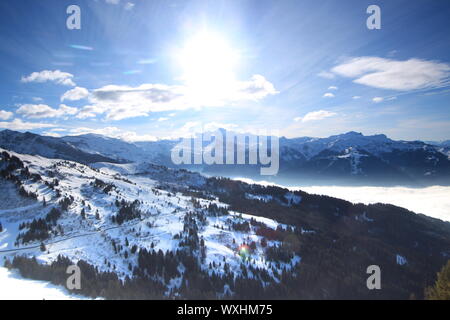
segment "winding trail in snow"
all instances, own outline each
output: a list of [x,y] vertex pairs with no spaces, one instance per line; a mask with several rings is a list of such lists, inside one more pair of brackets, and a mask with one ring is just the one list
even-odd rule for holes
[[[52,242],[44,242],[45,245],[50,245],[70,240],[76,238],[85,237],[95,235],[111,230],[120,228],[129,227],[136,225],[144,220],[144,219],[131,224],[124,225],[106,228],[104,229],[100,229],[94,232],[82,234],[75,235],[62,239],[56,240]],[[40,243],[36,245],[25,247],[14,249],[0,250],[0,254],[5,253],[11,253],[28,250],[35,249],[40,247]],[[156,236],[160,234],[156,234],[151,236],[153,237]]]

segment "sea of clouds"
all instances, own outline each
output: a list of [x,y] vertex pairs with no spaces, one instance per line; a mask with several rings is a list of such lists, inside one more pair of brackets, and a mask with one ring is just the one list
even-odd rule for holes
[[[446,221],[450,221],[450,187],[446,186],[434,186],[423,188],[393,187],[380,187],[364,186],[360,187],[334,186],[310,186],[302,187],[288,187],[292,190],[301,190],[309,193],[316,194],[326,195],[346,200],[355,203],[361,203],[368,204],[380,202],[381,203],[387,203],[403,207],[416,213],[421,213],[431,217],[440,219]],[[254,181],[250,179],[239,178],[239,180],[250,183],[256,183],[265,185],[274,184],[263,181]]]
[[321,186],[314,186],[310,187],[295,188],[310,193],[327,195],[357,203],[363,203],[367,204],[380,202],[387,203],[403,207],[412,211],[423,214],[446,221],[450,221],[450,187],[436,186],[421,188],[391,187],[361,187]]

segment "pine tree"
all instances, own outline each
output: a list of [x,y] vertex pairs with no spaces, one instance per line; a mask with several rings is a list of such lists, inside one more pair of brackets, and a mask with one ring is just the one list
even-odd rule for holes
[[40,249],[43,253],[44,252],[46,251],[46,247],[44,243],[42,241],[40,245]]
[[445,266],[441,270],[437,275],[437,279],[433,287],[427,288],[425,292],[426,299],[431,300],[450,300],[450,259]]
[[264,238],[262,238],[261,241],[261,246],[265,248],[267,245],[267,240]]
[[3,230],[3,227],[0,221],[0,232],[4,231]]
[[86,217],[86,215],[84,207],[81,211],[81,216],[84,220]]

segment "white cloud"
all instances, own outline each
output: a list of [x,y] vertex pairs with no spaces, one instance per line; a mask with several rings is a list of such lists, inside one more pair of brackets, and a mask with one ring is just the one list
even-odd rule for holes
[[235,124],[231,123],[230,123],[211,122],[204,124],[203,129],[204,127],[204,131],[214,131],[220,129],[224,129],[228,131],[243,132],[243,128],[239,129],[239,126]]
[[156,63],[156,59],[148,58],[150,59],[142,59],[137,62],[139,64],[152,64]]
[[380,103],[380,102],[384,101],[384,98],[382,97],[375,97],[371,100],[376,103]]
[[105,0],[106,3],[110,4],[114,4],[115,5],[120,3],[120,0]]
[[10,119],[13,115],[13,112],[6,111],[4,110],[0,110],[0,120],[6,120]]
[[16,113],[21,115],[26,118],[52,118],[61,117],[69,115],[73,115],[77,113],[78,109],[61,104],[58,109],[51,108],[50,106],[42,104],[25,104],[20,106]]
[[89,92],[86,88],[80,87],[76,87],[72,89],[65,92],[61,97],[61,101],[67,100],[74,101],[83,99],[89,96]]
[[124,9],[127,10],[132,10],[134,8],[135,4],[130,2],[128,2],[124,5]]
[[44,123],[40,123],[24,122],[20,119],[14,119],[13,121],[7,122],[0,122],[0,128],[15,130],[29,130],[43,128],[53,127],[56,125]]
[[361,98],[361,96],[353,96],[352,99],[356,100]]
[[207,132],[213,132],[219,129],[224,129],[228,131],[232,131],[238,133],[249,133],[257,131],[250,128],[246,128],[240,127],[236,124],[230,123],[213,122],[203,123],[199,121],[189,121],[180,127],[172,131],[169,136],[161,137],[164,139],[177,139],[181,137],[191,137],[197,134],[201,134]]
[[392,50],[388,52],[387,55],[388,57],[392,57],[396,55],[398,52],[398,50]]
[[63,132],[67,131],[67,129],[61,128],[53,128],[49,130],[52,132]]
[[159,122],[166,121],[170,118],[164,117],[160,117],[157,121]]
[[91,133],[98,134],[115,138],[123,139],[123,140],[131,142],[138,141],[155,141],[158,139],[154,136],[150,135],[140,135],[135,132],[123,130],[116,127],[108,127],[93,129],[94,128],[79,127],[81,128],[71,129],[70,131],[70,135],[79,135]]
[[306,115],[302,117],[298,117],[294,118],[294,121],[299,122],[297,121],[305,122],[322,120],[329,117],[334,117],[332,116],[338,115],[336,113],[324,110],[317,110],[319,111],[310,112],[306,114]]
[[334,74],[330,72],[324,71],[320,71],[322,72],[318,73],[318,76],[324,78],[328,79],[332,79],[335,78],[335,74]]
[[81,119],[92,118],[97,116],[97,114],[100,114],[104,112],[104,110],[94,105],[88,105],[81,108],[81,109],[76,116],[76,118]]
[[27,76],[21,78],[21,81],[25,83],[32,82],[36,82],[41,83],[49,81],[62,85],[75,86],[75,84],[72,79],[73,75],[69,73],[58,70],[50,71],[52,70],[44,70],[39,72],[34,72]]
[[46,131],[41,134],[44,136],[48,136],[57,138],[61,137],[61,134],[55,133],[57,132]]
[[338,87],[336,86],[330,86],[329,85],[328,90],[338,90]]
[[331,71],[344,77],[355,78],[354,82],[360,84],[377,88],[404,91],[420,89],[437,87],[448,84],[450,73],[450,64],[418,59],[411,59],[403,61],[374,57],[357,57],[335,67]]
[[[234,83],[231,89],[227,87],[222,91],[227,94],[207,95],[208,94],[199,95],[193,94],[189,87],[182,85],[171,86],[160,84],[143,84],[137,87],[113,85],[109,85],[93,90],[89,97],[90,104],[96,108],[96,114],[105,113],[108,120],[118,120],[140,116],[146,116],[152,112],[159,112],[204,107],[212,107],[223,106],[230,103],[261,100],[269,95],[273,95],[278,93],[270,82],[260,75],[254,75],[249,81],[238,81]],[[221,91],[219,87],[217,92]]]
[[333,98],[336,96],[332,93],[328,93],[330,92],[326,93],[322,96],[324,97],[329,98]]
[[113,85],[109,85],[93,90],[89,100],[96,109],[95,113],[106,113],[107,120],[119,120],[139,116],[145,116],[152,112],[158,112],[176,109],[180,109],[187,108],[183,100],[184,92],[184,88],[180,86],[172,86],[157,84],[143,84],[136,87]]
[[268,81],[261,75],[253,75],[250,81],[238,82],[237,89],[233,97],[233,92],[229,98],[231,100],[258,100],[264,98],[269,95],[274,95],[279,93],[274,87],[272,83]]

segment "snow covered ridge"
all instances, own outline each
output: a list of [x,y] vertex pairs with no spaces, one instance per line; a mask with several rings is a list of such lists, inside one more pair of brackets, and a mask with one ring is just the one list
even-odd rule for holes
[[[280,282],[281,272],[293,269],[300,261],[300,256],[289,252],[281,261],[275,258],[281,245],[280,240],[281,235],[295,232],[275,221],[228,211],[227,205],[216,200],[198,199],[158,188],[160,181],[149,179],[145,175],[162,176],[161,167],[152,167],[153,171],[143,171],[141,176],[122,176],[116,171],[92,168],[75,162],[45,159],[37,156],[21,155],[0,149],[2,160],[1,170],[4,178],[0,180],[1,188],[8,191],[1,202],[0,215],[4,230],[0,237],[0,252],[10,258],[16,254],[25,253],[36,257],[41,263],[52,264],[61,254],[75,262],[82,260],[94,266],[101,272],[113,272],[122,280],[135,277],[141,271],[140,277],[149,277],[166,288],[161,296],[180,295],[185,267],[182,262],[170,276],[140,268],[145,258],[138,254],[147,250],[148,254],[162,252],[166,256],[178,251],[191,251],[200,271],[211,277],[229,277],[247,279],[260,279],[262,286]],[[174,181],[178,178],[182,182],[188,173],[182,171],[171,177]],[[277,235],[266,240],[260,233],[269,231]],[[20,190],[24,197],[10,197],[14,190]],[[221,289],[216,291],[224,293],[225,281]]]
[[[0,148],[0,220],[2,227],[0,234],[0,258],[6,257],[10,267],[20,270],[24,276],[47,281],[60,285],[65,283],[65,267],[76,262],[82,270],[82,294],[90,297],[123,298],[278,298],[372,298],[365,286],[366,274],[360,271],[372,264],[397,265],[396,258],[399,251],[408,262],[402,266],[403,275],[394,279],[406,279],[404,283],[387,283],[386,297],[409,297],[412,282],[418,297],[423,292],[424,279],[431,279],[450,254],[450,227],[442,222],[417,215],[397,207],[378,204],[368,206],[271,186],[258,186],[222,178],[206,178],[197,173],[144,163],[125,164],[101,163],[89,166],[75,162],[20,154]],[[342,277],[349,277],[347,282],[341,283]]]

